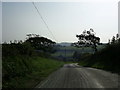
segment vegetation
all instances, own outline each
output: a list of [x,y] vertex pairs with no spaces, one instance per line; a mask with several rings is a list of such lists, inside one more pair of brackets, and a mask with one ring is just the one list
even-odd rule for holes
[[26,35],[30,37],[25,41],[28,42],[32,45],[33,48],[34,46],[34,49],[46,52],[54,52],[55,50],[53,48],[55,44],[56,43],[51,40],[44,37],[39,37],[39,35],[33,34],[32,35],[30,34]]
[[[87,47],[83,48],[84,47],[79,48],[72,46],[65,46],[67,47],[61,46],[57,46],[56,48],[56,52],[51,54],[51,56],[60,60],[63,60],[63,62],[66,58],[66,61],[78,61],[82,59],[80,59],[83,55],[81,54],[88,53],[94,53],[93,49],[91,47]],[[98,45],[97,47],[98,52],[99,51],[105,47],[104,43],[103,45]]]
[[34,48],[30,42],[26,42],[19,41],[21,42],[13,41],[15,42],[6,43],[2,44],[2,66],[3,64],[2,71],[2,87],[5,88],[28,88],[35,87],[35,86],[52,72],[54,71],[63,65],[65,63],[52,59],[50,59],[50,52],[49,54],[45,52],[35,51],[38,50]]
[[[92,52],[90,48],[89,47],[83,48],[78,48],[70,46],[68,47],[59,47],[59,52],[55,54],[53,54],[54,48],[53,49],[55,42],[53,42],[53,41],[43,37],[39,37],[39,36],[34,34],[33,36],[31,35],[27,35],[30,37],[24,42],[20,41],[18,42],[15,40],[14,42],[10,41],[10,43],[3,43],[2,46],[2,66],[3,64],[2,71],[2,79],[3,84],[2,87],[5,88],[29,88],[34,87],[41,81],[47,77],[50,73],[54,71],[60,67],[64,64],[64,62],[52,59],[51,58],[51,53],[53,57],[54,56],[64,55],[66,59],[66,56],[71,56],[71,58],[73,54],[73,59],[70,59],[73,61],[67,60],[70,61],[66,63],[70,63],[74,61],[80,62],[79,63],[80,65],[93,67],[111,71],[114,72],[120,72],[119,67],[120,69],[119,63],[120,57],[119,52],[120,54],[120,40],[118,35],[114,36],[105,47],[101,46],[99,48],[95,46],[98,51],[94,53],[89,53]],[[88,34],[90,33],[88,32],[87,32]],[[87,36],[83,37],[86,38],[86,37]],[[65,53],[67,52],[68,54]],[[84,49],[84,53],[83,51]]]
[[90,46],[95,50],[93,51],[97,52],[97,46],[100,42],[100,38],[95,36],[95,31],[94,33],[93,29],[91,29],[87,31],[85,29],[82,34],[78,35],[75,36],[80,40],[76,43],[73,43],[73,46],[80,47],[90,47]]
[[4,59],[3,64],[3,88],[30,88],[34,87],[43,80],[52,72],[59,68],[60,67],[65,63],[57,61],[47,58],[39,57],[28,58],[30,57],[15,57],[13,58],[8,58]]
[[120,61],[120,54],[119,56],[120,50],[120,39],[118,38],[115,39],[114,36],[111,41],[112,42],[109,42],[107,46],[103,49],[93,54],[87,54],[87,56],[84,55],[84,56],[79,63],[81,65],[85,66],[89,66],[102,69],[107,70],[118,73],[119,71],[120,73],[119,67],[120,69],[119,63],[120,63],[119,59]]

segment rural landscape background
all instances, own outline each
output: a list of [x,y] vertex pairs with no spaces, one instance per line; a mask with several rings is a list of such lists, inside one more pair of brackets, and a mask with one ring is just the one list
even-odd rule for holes
[[[2,35],[2,40],[1,44],[0,49],[2,49],[2,88],[34,88],[40,83],[46,79],[49,75],[63,67],[64,65],[69,64],[76,63],[80,66],[85,67],[89,67],[98,69],[106,71],[115,74],[119,75],[120,69],[120,54],[119,56],[120,50],[120,36],[118,33],[118,25],[116,25],[117,17],[116,19],[117,14],[116,5],[119,3],[99,3],[104,7],[99,6],[98,3],[61,3],[49,2],[45,3],[41,2],[2,2],[2,17],[3,21],[2,22],[3,26]],[[107,13],[111,14],[107,18]],[[98,10],[100,12],[95,12]]]

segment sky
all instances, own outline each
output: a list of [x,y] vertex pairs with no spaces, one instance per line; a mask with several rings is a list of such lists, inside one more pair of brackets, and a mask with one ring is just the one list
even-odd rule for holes
[[[108,39],[111,39],[114,34],[115,36],[118,32],[118,2],[97,2],[93,1],[95,2],[35,2],[35,4],[42,16],[44,20],[47,24],[50,30],[49,31],[39,15],[31,2],[2,2],[2,42],[8,42],[11,40],[25,40],[26,36],[26,34],[32,33],[34,34],[38,34],[41,36],[43,36],[53,40],[53,41],[60,42],[76,42],[79,40],[76,38],[76,34],[80,34],[85,30],[89,30],[91,27],[96,32],[96,36],[100,37],[102,43],[108,42]],[[52,31],[52,35],[51,33]]]

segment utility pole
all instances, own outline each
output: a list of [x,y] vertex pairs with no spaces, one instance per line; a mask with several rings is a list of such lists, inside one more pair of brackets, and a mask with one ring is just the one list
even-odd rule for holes
[[65,48],[65,62],[66,60],[66,46],[64,46]]

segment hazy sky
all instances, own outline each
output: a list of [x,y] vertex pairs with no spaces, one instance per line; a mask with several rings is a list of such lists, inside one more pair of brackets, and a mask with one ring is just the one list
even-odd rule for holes
[[[113,38],[111,37],[117,33],[118,33],[118,3],[116,2],[69,2],[35,2],[35,4],[40,12],[42,16],[48,25],[50,29],[57,41],[58,42],[76,42],[79,40],[76,38],[76,34],[78,34],[82,33],[83,30],[88,30],[91,28],[93,28],[96,33],[96,36],[98,36],[101,38],[101,42],[108,42],[108,39]],[[50,39],[55,40],[52,36],[51,34],[46,27],[39,15],[34,7],[31,2],[3,2],[2,5],[2,39],[4,43],[4,41],[17,40],[25,40],[26,36],[26,34],[32,33],[34,34],[38,34],[42,36],[44,36]]]

